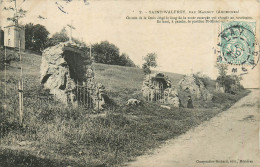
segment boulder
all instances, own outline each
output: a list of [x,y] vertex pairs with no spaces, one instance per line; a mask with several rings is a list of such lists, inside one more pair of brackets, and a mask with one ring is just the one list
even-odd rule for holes
[[179,108],[180,106],[180,101],[179,97],[175,96],[176,97],[172,97],[168,98],[168,99],[167,103],[170,104],[172,104],[174,107]]
[[181,104],[180,100],[178,96],[178,92],[177,89],[168,88],[164,90],[164,103],[172,104],[174,107],[179,108]]
[[205,101],[210,100],[208,101],[212,100],[213,96],[206,88],[203,82],[197,77],[193,75],[185,75],[182,80],[178,83],[180,91],[184,91],[188,92],[192,95],[198,99],[201,99]]
[[61,43],[55,46],[50,47],[44,50],[42,56],[42,60],[41,64],[40,71],[41,76],[40,77],[41,83],[45,89],[49,89],[51,94],[53,94],[55,98],[64,104],[68,105],[68,101],[75,105],[75,95],[72,90],[75,90],[77,82],[83,82],[85,75],[84,54],[80,47],[75,44],[70,43],[66,42],[65,43]]

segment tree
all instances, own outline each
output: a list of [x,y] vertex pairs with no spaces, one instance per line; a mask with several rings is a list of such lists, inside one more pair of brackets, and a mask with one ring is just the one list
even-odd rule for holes
[[67,32],[64,26],[63,29],[59,32],[57,32],[54,34],[52,36],[49,40],[48,42],[48,46],[53,46],[59,44],[60,42],[64,42],[69,41],[69,36],[68,38]]
[[143,71],[145,74],[146,75],[151,73],[151,69],[149,68],[153,67],[153,68],[157,67],[157,54],[155,53],[149,53],[143,58],[145,61],[145,62],[142,66]]
[[127,62],[125,65],[125,66],[132,67],[137,67],[133,61],[128,57]]
[[232,93],[231,90],[231,86],[236,84],[234,79],[231,77],[233,76],[227,75],[225,76],[224,77],[225,92],[228,93]]
[[136,66],[134,63],[129,57],[126,53],[122,53],[117,61],[117,65],[123,66],[134,67]]
[[[67,32],[66,27],[63,27],[60,32],[57,32],[54,34],[52,36],[49,40],[47,45],[49,46],[47,47],[52,46],[59,44],[61,42],[65,42],[69,41],[69,37]],[[72,41],[82,46],[86,46],[86,44],[77,39],[72,37]]]
[[209,76],[206,75],[201,73],[202,72],[196,72],[198,73],[194,74],[193,75],[196,80],[201,80],[206,88],[209,86],[210,83],[210,79],[211,80]]
[[25,43],[26,48],[31,50],[40,52],[44,49],[46,48],[48,39],[49,32],[48,31],[45,27],[45,26],[39,24],[35,25],[32,24],[34,23],[30,23],[25,25],[25,39],[26,45]]
[[226,76],[228,68],[228,65],[226,64],[219,64],[219,62],[216,66],[218,69],[219,76]]
[[25,27],[25,48],[28,49],[32,49],[33,47],[33,41],[34,35],[33,31],[34,27],[33,23],[28,23],[30,24],[26,24]]
[[142,66],[143,71],[145,75],[150,74],[151,74],[151,71],[149,67],[145,62]]
[[126,59],[128,59],[128,55],[124,53],[122,53],[117,61],[118,65],[123,66],[125,66],[126,65],[128,60]]
[[242,77],[237,75],[227,75],[228,65],[226,64],[217,64],[216,67],[218,68],[219,76],[217,78],[217,84],[218,82],[221,86],[225,88],[225,92],[228,93],[236,93],[234,92],[240,89],[244,87],[240,84],[240,82],[242,79]]
[[221,86],[225,86],[226,87],[227,82],[228,78],[226,77],[227,75],[228,65],[226,64],[219,64],[219,62],[216,66],[216,67],[218,70],[219,76],[217,77],[217,81]]
[[119,55],[120,55],[119,50],[120,49],[113,44],[106,41],[101,41],[103,42],[94,44],[92,49],[95,61],[95,62],[100,63],[106,64],[117,65],[119,60],[120,60]]

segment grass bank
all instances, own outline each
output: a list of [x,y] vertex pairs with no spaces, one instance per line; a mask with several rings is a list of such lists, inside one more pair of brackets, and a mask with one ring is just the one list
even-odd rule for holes
[[[17,86],[19,75],[18,63],[14,63],[8,68],[7,75],[8,86],[6,99],[4,96],[3,74],[1,70],[0,101],[0,166],[19,166],[23,167],[34,166],[71,166],[75,167],[88,166],[119,166],[139,155],[143,154],[150,149],[157,147],[163,142],[179,135],[209,119],[226,109],[241,98],[247,95],[250,91],[244,90],[236,95],[232,95],[214,92],[214,100],[194,109],[180,108],[182,109],[169,109],[160,108],[158,103],[145,103],[141,106],[124,106],[125,100],[131,97],[139,97],[143,78],[141,69],[95,64],[96,79],[104,84],[109,91],[111,96],[120,104],[115,110],[97,114],[93,114],[89,111],[84,110],[80,108],[73,108],[65,107],[52,99],[43,98],[48,92],[44,91],[39,83],[39,77],[40,55],[25,54],[23,63],[24,69],[25,84],[24,93],[24,105],[25,115],[24,126],[18,125],[18,97]],[[176,74],[170,74],[169,76],[175,84],[179,81],[182,75]]]

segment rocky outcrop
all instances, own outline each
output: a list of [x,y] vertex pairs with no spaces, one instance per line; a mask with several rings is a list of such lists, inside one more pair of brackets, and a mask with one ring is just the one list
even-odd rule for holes
[[180,107],[181,103],[180,99],[179,98],[178,93],[176,89],[168,88],[164,90],[164,103],[171,104],[175,107],[178,108]]
[[78,106],[78,104],[86,108],[90,108],[96,110],[103,110],[106,105],[112,101],[109,99],[105,91],[105,87],[100,83],[96,83],[94,77],[94,72],[91,65],[92,61],[90,59],[81,48],[75,44],[67,43],[61,43],[55,46],[48,48],[43,52],[42,57],[41,72],[41,83],[45,89],[49,89],[51,94],[53,94],[55,98],[64,104],[69,105]]
[[56,99],[60,100],[63,104],[67,104],[69,100],[73,104],[75,104],[75,95],[72,90],[75,90],[77,81],[82,82],[85,76],[84,53],[79,46],[67,42],[65,43],[61,43],[55,46],[50,47],[44,50],[42,56],[42,61],[40,71],[41,76],[40,77],[41,83],[45,88],[50,90],[50,93],[54,95]]
[[184,91],[188,92],[195,97],[195,98],[205,100],[203,101],[212,100],[213,96],[206,88],[203,82],[197,77],[193,75],[187,75],[183,77],[183,79],[178,83],[180,91]]

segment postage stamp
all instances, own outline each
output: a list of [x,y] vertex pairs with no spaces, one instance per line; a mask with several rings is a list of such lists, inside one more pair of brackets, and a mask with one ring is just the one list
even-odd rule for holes
[[231,22],[225,22],[221,23],[221,31],[219,35],[218,35],[220,43],[217,45],[220,47],[219,49],[221,53],[218,57],[217,60],[218,63],[226,64],[239,65],[255,65],[255,47],[257,47],[257,44],[255,36],[256,23],[254,22],[233,21]]
[[229,22],[222,22],[220,25],[218,37],[218,43],[216,49],[213,50],[216,55],[218,64],[228,64],[232,73],[242,75],[247,74],[256,67],[259,61],[260,57],[260,47],[258,42],[256,38],[256,22],[234,21]]

